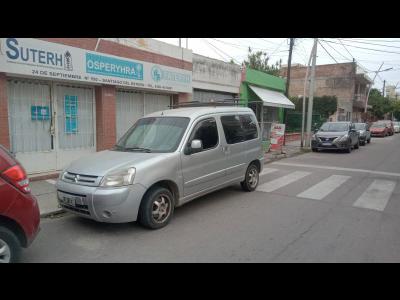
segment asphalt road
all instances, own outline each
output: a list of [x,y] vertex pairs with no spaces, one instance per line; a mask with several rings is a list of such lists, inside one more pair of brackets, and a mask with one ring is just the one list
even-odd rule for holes
[[400,135],[386,138],[373,138],[372,143],[349,154],[341,153],[309,153],[266,165],[265,174],[261,176],[259,189],[252,193],[243,193],[238,185],[211,194],[191,202],[176,210],[174,218],[168,226],[160,230],[152,231],[144,229],[135,223],[125,224],[103,224],[71,215],[65,215],[59,218],[42,220],[42,230],[34,244],[23,252],[23,262],[400,262]]

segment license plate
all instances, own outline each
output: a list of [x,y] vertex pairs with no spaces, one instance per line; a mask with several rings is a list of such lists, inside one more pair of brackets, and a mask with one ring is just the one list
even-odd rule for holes
[[322,143],[323,146],[331,146],[333,144],[329,143]]
[[77,201],[80,205],[83,202],[82,197],[70,195],[67,195],[63,193],[59,193],[58,197],[61,204],[63,204],[71,206],[76,206]]

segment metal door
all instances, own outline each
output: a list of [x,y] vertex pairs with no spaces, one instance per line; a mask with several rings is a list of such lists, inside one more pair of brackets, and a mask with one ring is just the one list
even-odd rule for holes
[[11,151],[13,152],[29,174],[51,171],[56,170],[56,158],[54,132],[53,111],[51,96],[51,88],[49,84],[43,83],[38,81],[15,79],[8,80],[8,110],[11,146]]
[[116,96],[116,120],[117,140],[119,140],[134,123],[140,118],[144,115],[144,96],[143,92],[129,91],[117,91]]
[[55,87],[55,93],[57,117],[56,127],[57,137],[57,169],[59,170],[64,168],[73,161],[91,153],[95,152],[95,116],[94,109],[95,105],[94,92],[92,88],[87,87],[64,85],[57,84]]
[[167,95],[155,94],[149,93],[145,93],[144,96],[144,115],[150,114],[150,113],[164,110],[169,109],[170,109],[171,100],[171,96]]

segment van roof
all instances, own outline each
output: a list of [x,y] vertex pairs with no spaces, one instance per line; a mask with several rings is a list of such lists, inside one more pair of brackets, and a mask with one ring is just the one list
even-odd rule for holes
[[174,109],[170,109],[156,112],[146,115],[145,117],[171,116],[172,117],[188,117],[194,119],[200,116],[205,115],[216,113],[237,113],[241,112],[248,113],[253,113],[252,109],[245,107],[231,107],[211,106],[203,107],[191,107]]

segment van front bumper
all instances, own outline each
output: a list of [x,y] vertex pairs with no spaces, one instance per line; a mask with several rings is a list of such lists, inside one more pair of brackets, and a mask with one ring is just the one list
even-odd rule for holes
[[[106,188],[86,186],[69,183],[58,179],[57,186],[57,194],[58,202],[63,209],[70,212],[86,218],[92,219],[100,222],[115,223],[123,223],[136,221],[141,200],[146,192],[146,188],[140,184],[135,184],[128,186],[116,188]],[[73,204],[68,203],[73,199]]]

